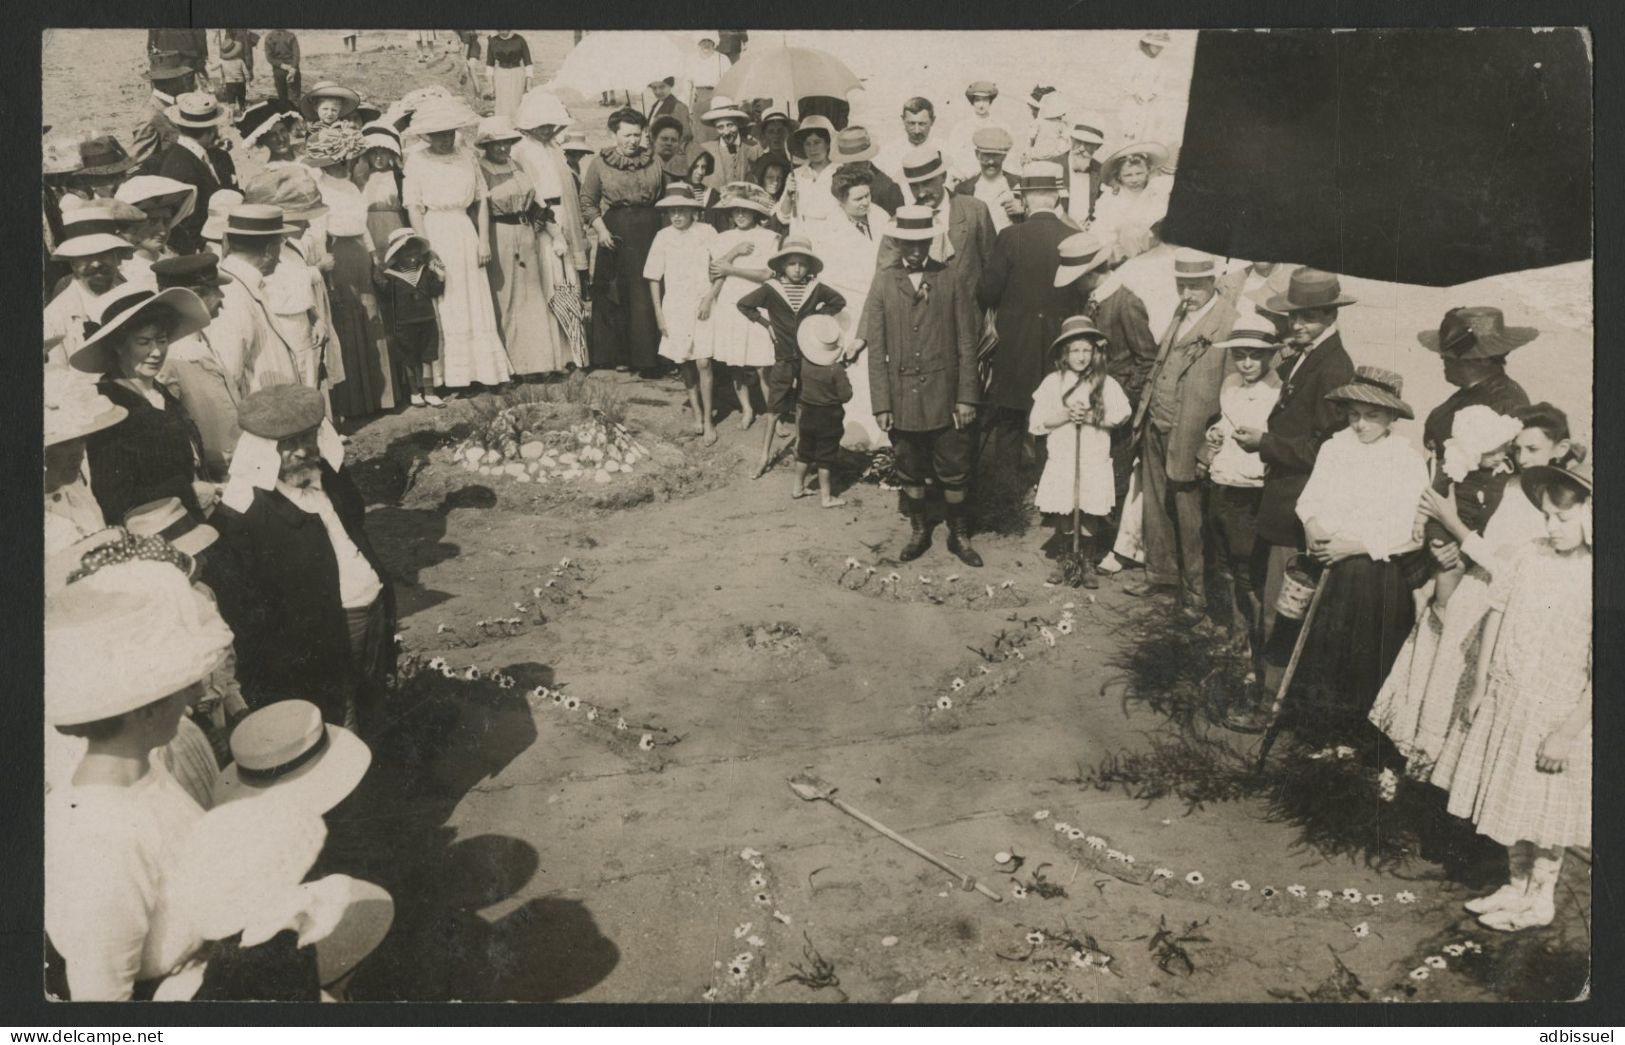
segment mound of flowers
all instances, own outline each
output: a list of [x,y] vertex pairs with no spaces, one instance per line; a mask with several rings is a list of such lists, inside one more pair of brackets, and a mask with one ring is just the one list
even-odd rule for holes
[[631,473],[650,456],[650,451],[636,440],[625,426],[594,409],[546,402],[526,402],[506,406],[476,424],[470,434],[452,449],[453,460],[466,470],[488,476],[502,475],[521,482],[541,483],[586,481],[604,484]]

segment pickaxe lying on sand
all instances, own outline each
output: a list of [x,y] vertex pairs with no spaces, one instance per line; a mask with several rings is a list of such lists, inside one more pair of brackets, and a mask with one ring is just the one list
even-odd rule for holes
[[790,787],[797,796],[807,801],[823,800],[952,875],[966,891],[974,889],[996,902],[1002,902],[1001,895],[972,876],[955,868],[939,857],[834,796],[837,789],[820,778],[807,774],[799,774],[789,780]]

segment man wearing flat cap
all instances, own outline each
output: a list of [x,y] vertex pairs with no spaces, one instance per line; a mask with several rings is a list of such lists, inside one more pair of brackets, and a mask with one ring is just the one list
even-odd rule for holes
[[1008,131],[1001,127],[977,129],[974,136],[974,155],[979,168],[977,173],[958,182],[954,190],[955,195],[970,196],[982,201],[988,209],[996,234],[1002,232],[1012,224],[1024,221],[1025,214],[1019,181],[1006,172],[1006,164],[1014,143]]
[[[172,343],[158,378],[177,396],[199,430],[203,443],[205,467],[211,481],[223,482],[240,432],[237,417],[239,405],[249,392],[242,371],[228,369],[210,337],[210,327],[206,327]],[[207,307],[211,320],[219,316],[223,301],[222,288],[234,282],[233,277],[220,271],[215,254],[205,253],[161,259],[151,267],[160,292],[177,286],[195,292]]]
[[1042,443],[1034,447],[1034,474],[1023,474],[1024,448],[1029,447],[1028,420],[1034,393],[1049,370],[1049,350],[1068,314],[1072,298],[1069,288],[1055,286],[1059,244],[1075,232],[1058,215],[1061,170],[1057,164],[1036,161],[1023,167],[1021,187],[1029,213],[1022,224],[1010,226],[997,236],[989,263],[983,270],[977,286],[977,302],[983,309],[996,310],[995,326],[999,341],[993,354],[987,404],[991,408],[983,419],[993,451],[990,462],[998,486],[1008,487],[1004,496],[1024,497],[1041,467]]
[[395,605],[392,584],[364,529],[364,502],[343,467],[342,444],[326,419],[322,393],[302,385],[282,385],[256,392],[243,401],[238,414],[241,430],[223,500],[227,541],[250,595],[242,600],[249,614],[237,630],[239,677],[245,697],[253,707],[284,699],[307,699],[320,707],[326,721],[365,731],[377,726],[385,682],[395,669]]

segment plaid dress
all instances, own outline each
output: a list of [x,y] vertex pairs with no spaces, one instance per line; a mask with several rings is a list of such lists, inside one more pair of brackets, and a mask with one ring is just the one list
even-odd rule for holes
[[1573,711],[1578,701],[1591,701],[1592,558],[1589,553],[1558,554],[1545,539],[1534,541],[1491,582],[1490,601],[1504,615],[1488,674],[1487,691],[1471,726],[1448,737],[1441,764],[1454,763],[1448,810],[1453,815],[1472,818],[1480,832],[1505,845],[1525,840],[1542,847],[1591,844],[1592,730],[1589,724],[1578,736],[1563,772],[1547,774],[1536,769],[1536,756],[1543,739]]

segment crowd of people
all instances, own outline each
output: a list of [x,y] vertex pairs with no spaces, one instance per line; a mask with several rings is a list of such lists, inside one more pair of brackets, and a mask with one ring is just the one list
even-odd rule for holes
[[[1288,728],[1310,743],[1348,744],[1438,790],[1436,835],[1459,850],[1462,821],[1507,849],[1509,884],[1470,906],[1488,926],[1508,930],[1549,923],[1563,847],[1590,844],[1591,469],[1559,406],[1530,402],[1504,364],[1536,335],[1490,306],[1456,308],[1419,336],[1458,391],[1427,415],[1421,452],[1394,429],[1415,416],[1398,373],[1352,363],[1337,318],[1353,302],[1332,272],[1172,250],[1173,316],[1159,324],[1124,274],[1160,244],[1179,143],[1161,141],[1149,74],[1118,125],[1042,84],[1031,90],[1025,127],[992,116],[997,83],[970,81],[964,121],[940,133],[930,99],[909,97],[899,110],[904,145],[886,151],[832,99],[730,99],[714,92],[732,56],[703,48],[682,102],[667,77],[649,83],[651,104],[610,113],[608,147],[591,148],[560,97],[536,83],[525,41],[510,31],[461,39],[493,115],[440,87],[420,87],[382,109],[336,81],[303,88],[297,36],[279,29],[263,37],[276,96],[249,100],[256,33],[155,33],[151,100],[126,148],[115,134],[46,139],[45,488],[48,767],[47,929],[74,999],[338,994],[363,940],[388,929],[377,887],[349,880],[301,883],[322,843],[321,817],[360,780],[396,659],[394,589],[370,538],[335,423],[573,369],[680,370],[703,445],[717,441],[718,399],[732,392],[743,428],[763,420],[758,477],[771,470],[782,421],[797,441],[793,494],[836,508],[840,448],[889,449],[909,533],[895,559],[920,559],[945,517],[948,553],[976,568],[971,501],[996,499],[1051,520],[1057,584],[1144,568],[1124,593],[1174,600],[1189,627],[1235,644],[1251,667],[1241,699],[1214,716],[1241,733]],[[222,896],[219,845],[268,845],[309,856],[265,862],[268,879]],[[1133,61],[1154,63],[1168,36],[1145,33]],[[239,183],[231,152],[264,157]]]

